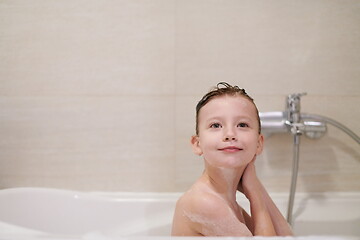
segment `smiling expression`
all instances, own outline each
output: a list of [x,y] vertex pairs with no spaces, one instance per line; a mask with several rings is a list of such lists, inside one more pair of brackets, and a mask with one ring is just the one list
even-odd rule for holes
[[195,153],[203,156],[206,161],[211,165],[221,167],[234,168],[244,166],[250,162],[254,156],[261,153],[263,142],[263,136],[259,133],[259,129],[257,117],[257,111],[253,103],[244,97],[240,96],[229,96],[225,95],[213,99],[201,108],[199,115],[199,135],[193,136],[191,142]]

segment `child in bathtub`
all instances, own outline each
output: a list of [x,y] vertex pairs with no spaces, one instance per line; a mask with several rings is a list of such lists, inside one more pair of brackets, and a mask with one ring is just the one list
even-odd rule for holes
[[[269,236],[279,236],[292,235],[292,230],[272,200],[256,175],[254,162],[263,149],[263,139],[258,111],[252,99],[244,90],[226,83],[219,83],[215,88],[204,96],[196,106],[196,135],[191,138],[191,142],[194,153],[203,157],[205,170],[202,175],[186,193],[177,202],[173,220],[172,231],[172,236],[252,236],[256,235]],[[243,193],[250,201],[251,217],[236,201],[236,191]]]

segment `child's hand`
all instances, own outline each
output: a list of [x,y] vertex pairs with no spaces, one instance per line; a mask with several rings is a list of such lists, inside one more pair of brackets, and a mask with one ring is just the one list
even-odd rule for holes
[[251,162],[247,165],[241,178],[238,186],[238,190],[243,193],[246,195],[244,196],[248,196],[248,193],[256,186],[258,179],[256,175],[255,167],[254,163],[256,159],[256,155],[255,155]]

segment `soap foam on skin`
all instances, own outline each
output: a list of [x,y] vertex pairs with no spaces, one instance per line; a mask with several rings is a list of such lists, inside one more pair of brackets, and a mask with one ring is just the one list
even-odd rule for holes
[[[222,219],[222,220],[210,218],[207,218],[205,214],[189,212],[183,209],[183,215],[191,221],[200,225],[204,226],[202,230],[202,234],[211,236],[215,233],[220,236],[221,235],[226,235],[230,232],[235,231],[238,226],[232,219],[237,219],[244,223],[243,216],[241,210],[239,213],[241,220],[237,217],[236,210],[232,209],[228,204],[225,198],[222,194],[214,192],[214,190],[210,188],[207,184],[201,182],[201,186],[199,185],[194,185],[189,191],[197,191],[196,188],[199,188],[200,191],[205,191],[210,194],[217,198],[222,200],[227,207],[228,212],[231,217],[226,220]],[[216,211],[216,209],[210,209],[210,211]],[[219,225],[219,220],[221,224]],[[226,226],[226,229],[223,227]]]
[[[224,228],[218,225],[219,220],[217,219],[213,219],[204,217],[204,215],[198,214],[190,213],[184,210],[183,215],[189,219],[191,221],[195,223],[198,223],[206,227],[203,227],[202,232],[205,235],[212,235],[215,233],[220,236],[228,234],[229,229],[234,229],[236,228],[235,224],[230,224],[234,222],[233,221],[229,221],[223,220],[221,225],[227,226],[227,229],[222,229]],[[228,207],[228,209],[235,218],[237,218],[236,217],[233,211],[232,211],[230,207]]]
[[212,233],[208,230],[206,229],[210,229],[214,232],[221,234],[221,232],[225,233],[216,223],[214,219],[209,219],[199,214],[188,213],[188,212],[184,210],[184,216],[188,218],[190,221],[201,224],[202,225],[207,227],[204,229],[202,229],[202,233],[205,235],[212,235]]

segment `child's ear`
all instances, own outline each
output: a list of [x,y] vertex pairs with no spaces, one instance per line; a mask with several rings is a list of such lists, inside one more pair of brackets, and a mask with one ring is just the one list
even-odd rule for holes
[[258,138],[257,148],[256,155],[257,155],[261,154],[263,150],[264,141],[264,137],[261,133]]
[[195,154],[201,156],[203,152],[202,151],[200,147],[199,137],[196,135],[195,135],[191,137],[191,143],[193,151]]

